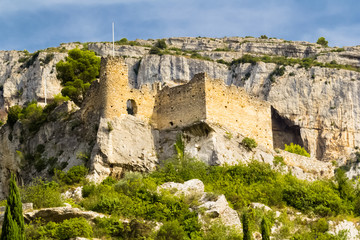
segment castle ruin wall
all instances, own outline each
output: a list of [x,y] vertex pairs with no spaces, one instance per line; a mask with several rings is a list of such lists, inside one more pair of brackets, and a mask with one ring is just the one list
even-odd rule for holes
[[222,80],[206,78],[206,115],[207,121],[219,124],[240,133],[246,137],[250,137],[256,140],[256,142],[266,146],[269,148],[273,148],[271,113],[271,108],[270,104],[249,95],[245,90],[235,86],[227,86]]
[[154,117],[152,122],[156,122],[156,127],[159,129],[165,129],[179,127],[184,127],[194,123],[206,120],[206,112],[205,89],[204,74],[196,74],[189,83],[170,88],[168,87],[163,88],[158,94],[155,101]]
[[100,78],[101,88],[100,92],[103,99],[104,105],[102,117],[111,118],[117,117],[123,114],[128,114],[128,101],[132,101],[136,106],[136,112],[133,114],[141,119],[149,121],[153,113],[156,91],[154,91],[146,85],[139,89],[135,89],[129,86],[128,77],[128,69],[123,60],[117,57],[110,57],[106,58],[103,58],[101,62]]

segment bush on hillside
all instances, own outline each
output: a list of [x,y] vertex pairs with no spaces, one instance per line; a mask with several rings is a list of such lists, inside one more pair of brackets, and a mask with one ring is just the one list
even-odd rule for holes
[[318,39],[316,43],[322,45],[324,47],[328,47],[328,41],[325,41],[327,40],[323,37],[322,37],[318,38]]
[[61,80],[64,87],[61,92],[63,96],[67,96],[77,104],[80,105],[91,83],[99,76],[100,66],[100,58],[96,56],[94,52],[87,50],[81,50],[77,48],[69,51],[69,55],[65,61],[61,61],[56,64],[56,69],[58,73],[56,77]]
[[10,107],[8,111],[7,124],[9,124],[12,128],[13,126],[19,119],[19,115],[22,111],[22,107],[18,105],[13,105],[15,106]]
[[241,142],[243,146],[249,150],[253,150],[252,149],[257,147],[257,143],[256,142],[253,138],[246,137],[241,141],[243,142]]
[[62,205],[62,201],[61,196],[59,189],[59,185],[54,182],[49,182],[45,181],[40,178],[36,178],[30,185],[22,187],[21,190],[22,202],[32,202],[34,207],[35,208],[39,208],[58,207]]
[[86,219],[82,218],[70,218],[72,219],[65,220],[60,224],[57,226],[56,231],[56,236],[61,240],[65,240],[76,237],[80,237],[91,238],[93,234],[92,228],[90,224],[88,223]]
[[74,184],[83,182],[85,180],[87,173],[88,175],[88,170],[85,166],[81,165],[77,166],[74,166],[69,169],[66,173],[64,171],[56,169],[55,172],[55,178],[61,183],[67,184],[68,185],[72,185]]
[[289,152],[292,153],[293,153],[307,157],[310,157],[310,155],[304,148],[299,145],[291,143],[290,145],[285,144],[285,146],[284,150]]
[[158,40],[155,44],[155,48],[156,47],[160,49],[166,49],[167,47],[167,45],[164,39],[162,39]]

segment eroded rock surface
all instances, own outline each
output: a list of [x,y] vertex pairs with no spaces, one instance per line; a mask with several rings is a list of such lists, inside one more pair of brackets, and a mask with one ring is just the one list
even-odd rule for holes
[[228,203],[224,195],[216,196],[210,199],[207,194],[204,190],[204,184],[200,180],[196,179],[192,179],[183,183],[184,184],[179,183],[169,182],[162,185],[158,187],[158,192],[165,190],[167,190],[173,193],[177,196],[181,196],[182,195],[186,197],[197,196],[199,202],[199,206],[192,208],[201,209],[205,209],[204,213],[199,213],[199,217],[200,221],[204,224],[208,224],[204,219],[210,217],[210,223],[216,219],[221,221],[225,225],[229,226],[233,226],[238,229],[240,229],[241,225],[239,217],[236,211],[231,208]]

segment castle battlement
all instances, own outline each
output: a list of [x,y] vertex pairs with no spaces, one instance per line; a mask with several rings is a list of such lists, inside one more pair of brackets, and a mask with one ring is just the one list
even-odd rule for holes
[[244,89],[234,86],[227,86],[222,80],[209,78],[206,73],[200,73],[195,75],[188,83],[172,87],[166,86],[162,88],[161,83],[156,83],[151,86],[142,86],[141,89],[136,89],[130,86],[128,80],[128,69],[122,58],[115,57],[102,58],[101,65],[100,84],[102,101],[104,104],[102,107],[102,116],[106,118],[112,118],[117,117],[123,114],[129,114],[134,115],[143,120],[150,122],[153,127],[160,130],[164,129],[179,128],[188,126],[198,122],[204,122],[220,124],[245,136],[254,138],[257,142],[270,148],[273,148],[271,113],[271,106],[267,103],[247,94]]

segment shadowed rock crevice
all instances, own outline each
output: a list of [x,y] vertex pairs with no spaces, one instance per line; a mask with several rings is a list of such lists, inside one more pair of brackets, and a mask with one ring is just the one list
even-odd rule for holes
[[271,106],[272,122],[273,144],[274,148],[278,148],[283,149],[285,144],[289,145],[291,143],[297,144],[303,147],[304,147],[304,145],[300,132],[300,127],[296,125],[295,125],[289,120],[280,116],[276,109],[272,108]]

